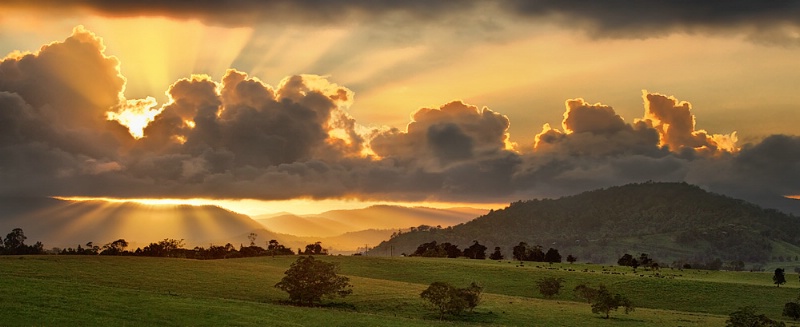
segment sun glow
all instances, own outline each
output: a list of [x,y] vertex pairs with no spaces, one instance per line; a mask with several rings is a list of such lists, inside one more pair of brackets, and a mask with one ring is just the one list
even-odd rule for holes
[[[254,28],[245,27],[233,28],[207,26],[197,21],[178,21],[165,18],[148,17],[126,18],[108,18],[94,16],[86,20],[85,26],[106,40],[107,54],[116,56],[122,63],[120,67],[122,74],[127,79],[126,96],[130,98],[143,98],[147,96],[165,96],[164,92],[174,81],[196,73],[205,73],[219,78],[229,68],[249,41]],[[166,98],[157,100],[165,102]]]
[[145,99],[127,100],[119,105],[116,112],[113,111],[107,112],[107,120],[114,120],[127,127],[130,133],[134,138],[139,139],[144,136],[144,129],[161,111],[161,109],[153,109],[157,104],[155,99],[150,96]]
[[375,205],[390,205],[410,207],[424,207],[441,209],[463,207],[488,210],[502,208],[508,205],[507,203],[471,203],[449,202],[403,202],[381,201],[368,201],[333,199],[324,200],[300,199],[271,201],[248,199],[236,200],[191,198],[193,199],[177,199],[133,198],[129,199],[100,197],[53,197],[61,200],[72,201],[101,201],[115,203],[135,203],[150,206],[179,206],[184,205],[199,206],[214,205],[239,213],[245,214],[252,217],[260,215],[287,212],[300,215],[317,214],[332,210],[339,210],[360,209]]

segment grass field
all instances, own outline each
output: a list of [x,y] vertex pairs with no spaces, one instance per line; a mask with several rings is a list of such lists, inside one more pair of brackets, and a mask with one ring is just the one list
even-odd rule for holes
[[[305,308],[281,304],[288,295],[273,287],[296,257],[269,257],[207,261],[138,257],[60,256],[0,257],[0,326],[389,326],[505,325],[510,326],[723,326],[729,313],[750,304],[773,319],[781,319],[783,303],[796,299],[800,291],[797,274],[787,273],[788,284],[777,288],[771,282],[772,273],[720,272],[685,270],[640,271],[634,275],[629,268],[580,264],[544,264],[456,259],[344,257],[321,257],[317,259],[340,264],[340,273],[350,277],[354,292],[351,296],[328,303],[325,307]],[[460,287],[474,281],[484,286],[483,301],[473,313],[441,321],[418,296],[432,281],[446,281]],[[637,309],[629,315],[614,311],[608,321],[591,312],[590,305],[576,300],[571,291],[580,282],[602,283],[632,299]],[[543,299],[535,287],[535,280],[548,276],[565,278],[565,289],[553,299]]]

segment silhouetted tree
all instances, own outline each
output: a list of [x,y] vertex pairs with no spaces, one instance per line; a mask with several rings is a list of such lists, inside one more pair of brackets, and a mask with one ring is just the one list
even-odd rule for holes
[[456,258],[462,256],[463,252],[457,247],[459,246],[446,242],[441,244],[442,247],[448,258]]
[[549,263],[551,264],[557,262],[559,263],[562,262],[562,258],[557,249],[551,248],[550,248],[544,256],[544,261]]
[[564,278],[546,277],[537,281],[536,283],[538,287],[539,291],[543,296],[547,298],[551,298],[559,293],[563,286]]
[[14,228],[11,232],[7,234],[3,240],[4,250],[15,255],[19,249],[25,245],[24,242],[27,238],[24,234],[24,231],[20,228]]
[[327,297],[332,298],[336,296],[343,297],[352,293],[352,285],[349,284],[349,278],[344,276],[339,276],[336,272],[338,268],[336,264],[317,260],[312,256],[300,256],[290,267],[286,272],[282,280],[275,285],[275,287],[287,292],[291,301],[300,304],[312,305],[316,302],[320,302],[322,297]]
[[481,260],[486,258],[486,254],[485,252],[487,248],[486,246],[482,245],[476,240],[473,245],[465,249],[463,253],[465,257],[472,259],[481,259]]
[[541,245],[536,245],[530,249],[529,255],[530,256],[526,259],[530,261],[541,262],[545,262],[545,254],[542,249]]
[[634,260],[633,256],[627,253],[626,252],[623,256],[618,259],[617,264],[621,266],[631,266],[633,260]]
[[516,260],[523,261],[528,259],[529,257],[529,250],[530,252],[528,245],[524,242],[520,242],[518,245],[513,247],[513,258]]
[[253,232],[251,232],[250,234],[249,232],[248,238],[250,242],[250,247],[255,246],[255,241],[257,238],[257,234]]
[[773,275],[772,279],[777,288],[778,287],[782,284],[785,284],[786,282],[785,276],[783,268],[776,268]]
[[295,253],[290,250],[292,249],[287,248],[283,245],[281,245],[278,241],[273,239],[268,242],[268,246],[267,249],[268,253],[274,257],[276,255],[292,255]]
[[488,257],[492,260],[501,260],[505,258],[501,252],[501,248],[499,247],[495,247],[494,252]]
[[103,250],[99,253],[102,255],[119,255],[123,253],[128,245],[128,242],[123,239],[120,239],[104,245],[102,248]]
[[569,254],[566,259],[566,261],[570,263],[571,264],[577,261],[577,257],[576,257],[571,254]]
[[312,244],[307,244],[304,252],[303,250],[303,254],[308,255],[327,255],[327,250],[325,249],[321,246],[321,241],[320,243],[319,241]]

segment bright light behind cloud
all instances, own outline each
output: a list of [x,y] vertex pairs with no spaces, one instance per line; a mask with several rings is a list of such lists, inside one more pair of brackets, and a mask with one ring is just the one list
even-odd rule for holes
[[107,119],[117,121],[124,126],[128,127],[129,131],[133,137],[139,139],[144,136],[144,128],[156,118],[154,117],[162,111],[158,109],[152,109],[157,105],[156,101],[152,96],[145,99],[141,100],[127,100],[115,111],[107,112]]
[[150,17],[128,18],[109,18],[90,16],[84,24],[87,28],[104,37],[107,48],[107,53],[118,57],[122,63],[121,72],[127,79],[126,98],[143,98],[147,96],[163,96],[165,91],[172,82],[189,75],[203,73],[219,77],[230,67],[247,43],[253,31],[253,28],[232,28],[207,26],[195,21],[177,21],[164,18]]

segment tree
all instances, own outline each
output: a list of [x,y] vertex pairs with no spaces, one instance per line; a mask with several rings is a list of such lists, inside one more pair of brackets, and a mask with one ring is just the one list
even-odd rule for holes
[[447,314],[460,315],[466,308],[471,310],[479,304],[483,288],[473,282],[468,288],[457,288],[446,282],[433,282],[419,295],[430,303],[433,308],[439,312],[439,318],[441,319]]
[[783,268],[776,268],[774,274],[772,278],[774,283],[778,288],[781,284],[785,284],[786,282],[785,276]]
[[569,254],[566,259],[568,263],[569,262],[571,264],[577,261],[577,257],[576,257],[571,254]]
[[441,245],[448,258],[456,258],[460,257],[463,253],[458,247],[458,246],[447,242],[446,243],[442,243]]
[[634,310],[634,308],[631,301],[624,296],[618,293],[613,295],[604,285],[599,285],[595,298],[591,305],[593,313],[605,314],[605,319],[609,318],[610,311],[616,311],[620,306],[624,308],[626,314]]
[[302,252],[302,254],[309,255],[328,255],[327,250],[322,248],[321,243],[319,241],[312,244],[310,244],[306,245],[305,249],[306,250]]
[[562,257],[559,253],[558,250],[553,248],[550,248],[544,256],[544,261],[549,263],[551,264],[557,262],[559,263],[562,262]]
[[726,320],[726,327],[779,327],[786,325],[782,322],[777,322],[767,317],[763,314],[755,314],[755,308],[749,306],[747,307],[742,307],[738,310],[730,314],[728,320]]
[[268,242],[268,246],[267,249],[268,253],[274,257],[276,255],[293,255],[294,253],[291,249],[287,248],[283,245],[281,245],[278,241],[273,239]]
[[102,255],[118,255],[122,254],[127,246],[129,245],[128,242],[123,239],[119,239],[107,244],[102,247],[103,251],[99,253]]
[[516,260],[522,261],[527,260],[529,256],[530,250],[526,242],[520,242],[518,245],[513,247],[513,258]]
[[539,289],[539,291],[543,296],[547,298],[551,298],[559,293],[563,286],[564,278],[546,277],[537,281],[536,283]]
[[465,257],[472,259],[480,259],[482,260],[486,258],[486,251],[487,247],[481,244],[476,240],[473,245],[467,248],[463,251]]
[[250,234],[249,232],[248,238],[250,242],[250,247],[255,246],[255,241],[257,238],[257,234],[253,232],[251,232]]
[[618,259],[617,264],[621,266],[631,266],[633,260],[635,260],[631,254],[625,253],[623,256]]
[[322,297],[334,298],[336,296],[343,297],[352,293],[352,285],[349,284],[349,278],[344,276],[340,276],[336,274],[337,264],[314,260],[314,256],[300,256],[290,267],[286,272],[282,280],[275,285],[275,287],[287,292],[291,301],[299,304],[312,305],[316,302],[320,302]]
[[494,252],[488,257],[492,260],[501,260],[505,258],[501,252],[501,248],[499,247],[495,247]]
[[24,241],[28,238],[24,235],[24,231],[20,228],[14,228],[3,240],[3,252],[7,254],[20,254],[25,246]]
[[467,287],[459,290],[460,296],[466,300],[467,304],[467,308],[472,312],[475,307],[481,302],[481,298],[483,287],[474,282],[473,282]]
[[787,303],[786,303],[783,310],[782,315],[785,316],[792,318],[793,320],[797,320],[800,319],[800,305],[796,302],[789,302]]

